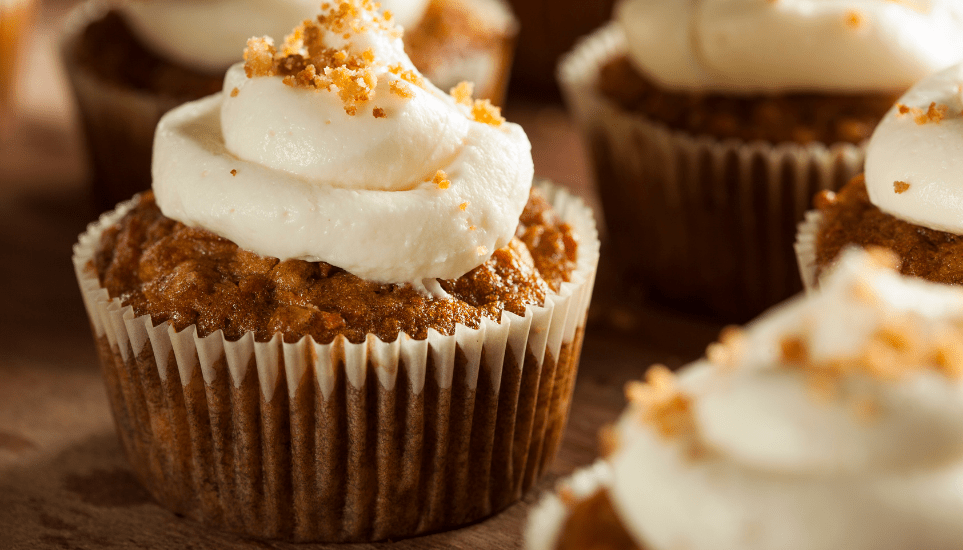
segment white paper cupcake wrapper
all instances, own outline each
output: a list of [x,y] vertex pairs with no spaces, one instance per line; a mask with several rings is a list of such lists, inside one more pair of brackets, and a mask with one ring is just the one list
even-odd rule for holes
[[100,352],[118,430],[136,474],[162,504],[196,519],[255,536],[299,540],[358,541],[408,536],[475,521],[516,501],[541,475],[557,451],[567,416],[598,257],[598,238],[591,211],[578,199],[549,184],[539,184],[546,197],[579,238],[578,263],[570,279],[540,307],[529,307],[523,317],[506,312],[498,323],[485,319],[477,330],[460,324],[451,337],[430,330],[426,341],[402,335],[387,344],[371,334],[363,344],[353,344],[341,336],[325,346],[308,337],[289,345],[277,334],[270,342],[256,342],[251,332],[235,342],[226,341],[221,331],[200,338],[194,325],[177,333],[167,321],[153,327],[149,316],[138,317],[100,286],[91,264],[102,232],[130,210],[127,202],[89,226],[74,248],[74,266]]
[[611,23],[586,38],[560,62],[558,77],[567,103],[591,150],[615,258],[623,263],[629,278],[637,278],[665,302],[701,302],[710,310],[726,316],[747,317],[795,292],[798,287],[791,248],[796,224],[810,206],[812,197],[822,189],[838,189],[861,170],[864,156],[863,148],[849,144],[775,144],[718,139],[675,131],[635,113],[626,112],[598,92],[596,84],[600,69],[608,60],[625,54],[624,35]]
[[612,474],[610,465],[605,460],[600,460],[591,466],[577,470],[572,475],[561,480],[556,485],[556,491],[545,494],[529,514],[524,534],[525,550],[553,550],[557,548],[562,528],[571,511],[570,507],[558,496],[558,491],[565,489],[577,502],[590,497],[600,490],[610,485]]
[[805,213],[805,218],[798,226],[796,241],[794,247],[800,274],[803,285],[807,293],[815,290],[817,285],[816,240],[819,228],[823,220],[823,214],[817,210],[812,210]]

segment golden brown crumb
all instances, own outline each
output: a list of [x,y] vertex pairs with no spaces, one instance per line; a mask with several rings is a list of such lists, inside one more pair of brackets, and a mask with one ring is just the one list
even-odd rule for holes
[[893,250],[879,246],[868,246],[865,249],[874,265],[882,269],[899,270],[901,262],[899,257]]
[[922,108],[910,107],[903,104],[897,104],[897,111],[900,116],[909,114],[913,116],[915,122],[919,125],[923,125],[929,123],[940,123],[944,118],[949,109],[948,106],[932,102],[925,112]]
[[468,207],[471,204],[468,202],[464,202],[459,205],[459,209],[462,211],[466,211]]
[[373,110],[373,116],[376,118],[385,118],[388,116],[387,115],[384,109],[377,107],[376,106]]
[[468,227],[469,231],[475,231],[477,229],[476,226],[473,225]]
[[641,422],[654,426],[659,434],[667,438],[684,435],[693,435],[695,426],[691,408],[691,399],[677,387],[674,375],[664,365],[654,365],[646,372],[646,382],[630,382],[626,387],[626,397],[638,410]]
[[390,92],[403,98],[408,99],[414,97],[414,93],[410,89],[407,84],[401,81],[396,80],[390,82],[389,87]]
[[797,364],[806,362],[809,356],[808,347],[805,341],[800,336],[787,336],[782,339],[779,344],[780,348],[781,357],[784,362],[792,364]]
[[463,81],[450,90],[450,95],[454,98],[457,103],[468,106],[472,106],[472,99],[474,88],[473,82]]
[[438,189],[444,190],[449,188],[452,182],[448,178],[446,173],[442,170],[438,170],[430,181],[436,185]]
[[900,115],[904,115],[910,112],[910,108],[904,104],[897,103],[896,105],[898,112]]
[[602,458],[607,458],[613,455],[620,448],[619,439],[615,427],[612,425],[604,425],[599,432],[599,453]]
[[232,176],[236,176],[238,172],[236,169],[232,169],[230,173],[231,173]]
[[273,40],[267,37],[261,38],[252,38],[248,40],[243,56],[245,63],[245,68],[246,76],[250,78],[273,75],[275,70],[274,59],[276,52],[274,45]]
[[734,367],[740,359],[745,348],[745,333],[741,328],[734,326],[726,326],[720,333],[719,341],[708,346],[706,352],[706,356],[709,361],[717,365],[725,367]]
[[231,92],[230,95],[233,99],[233,97],[237,97],[239,94],[239,88],[235,87],[234,87]]
[[847,12],[845,22],[850,28],[857,29],[861,28],[865,22],[865,17],[860,11],[856,10],[851,10]]
[[497,127],[506,121],[500,114],[500,108],[495,106],[487,99],[481,100],[475,100],[472,109],[472,116],[475,121],[491,125]]
[[486,246],[478,246],[476,249],[476,254],[479,256],[483,256],[487,254],[488,250]]
[[894,190],[896,194],[901,194],[905,192],[910,188],[910,184],[906,182],[902,181],[894,181]]

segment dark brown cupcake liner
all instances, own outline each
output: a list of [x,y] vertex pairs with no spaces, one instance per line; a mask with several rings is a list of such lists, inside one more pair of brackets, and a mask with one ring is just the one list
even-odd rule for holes
[[353,344],[341,337],[324,346],[307,337],[295,344],[284,343],[278,333],[270,342],[256,342],[252,332],[231,343],[219,332],[198,338],[194,325],[178,333],[166,322],[153,326],[148,316],[138,317],[100,286],[91,264],[101,234],[130,208],[126,203],[90,226],[74,247],[74,264],[98,346],[109,397],[122,445],[137,477],[163,506],[199,521],[257,538],[338,542],[383,540],[447,529],[481,519],[517,501],[539,478],[556,454],[567,419],[598,256],[598,240],[591,212],[581,201],[555,187],[543,186],[548,198],[580,239],[578,265],[568,282],[541,307],[529,307],[524,317],[505,312],[499,323],[485,319],[477,330],[460,324],[452,337],[430,330],[427,340],[415,340],[404,334],[388,344],[369,334],[365,343]]
[[831,145],[752,142],[721,140],[672,130],[637,113],[625,111],[599,93],[596,84],[599,68],[608,60],[625,53],[624,35],[613,25],[605,26],[582,41],[559,65],[559,80],[569,107],[590,149],[606,218],[613,259],[620,264],[625,281],[648,292],[652,300],[693,312],[708,313],[729,321],[744,321],[800,289],[792,247],[797,225],[809,207],[811,199],[821,189],[838,189],[863,168],[864,148],[845,143]]
[[99,0],[89,0],[76,7],[69,15],[64,25],[60,45],[60,54],[72,88],[84,132],[92,170],[93,198],[99,207],[106,208],[127,199],[135,193],[149,189],[151,184],[151,162],[154,134],[158,122],[165,113],[191,99],[198,99],[207,92],[200,93],[195,97],[175,97],[119,85],[98,76],[78,59],[78,48],[83,32],[90,23],[105,17],[111,6]]

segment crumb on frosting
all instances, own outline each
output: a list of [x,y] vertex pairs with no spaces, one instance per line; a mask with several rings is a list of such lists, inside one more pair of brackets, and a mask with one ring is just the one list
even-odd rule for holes
[[923,125],[929,123],[940,123],[945,117],[949,110],[948,106],[932,102],[926,110],[915,107],[910,107],[904,104],[897,104],[897,112],[900,116],[908,114],[912,116],[917,125]]
[[631,382],[626,385],[626,397],[637,410],[639,419],[643,423],[653,426],[661,436],[668,438],[694,434],[695,427],[690,398],[677,385],[675,375],[663,365],[654,365],[646,372],[646,382]]
[[486,246],[482,245],[476,248],[476,254],[479,256],[483,256],[487,254],[488,254],[488,250]]
[[505,119],[501,115],[500,107],[495,106],[487,99],[474,100],[471,111],[473,119],[477,122],[488,124],[497,127],[504,123]]
[[464,202],[459,205],[459,209],[462,211],[466,211],[468,207],[471,204],[468,202]]
[[897,194],[901,194],[905,192],[910,189],[910,184],[906,182],[902,181],[894,181],[894,192]]
[[[357,115],[359,105],[371,100],[374,96],[378,81],[376,74],[378,64],[373,51],[369,48],[360,54],[350,53],[350,43],[338,48],[332,47],[325,43],[325,34],[329,32],[348,40],[353,33],[368,32],[373,26],[375,31],[385,32],[393,38],[400,35],[395,26],[377,12],[373,0],[344,0],[337,3],[325,3],[322,7],[323,13],[314,20],[306,20],[286,38],[279,54],[271,38],[250,38],[244,53],[245,69],[248,78],[264,76],[282,76],[284,83],[289,86],[329,91],[335,87],[348,115]],[[417,86],[423,86],[424,80],[414,71],[404,70],[399,67],[397,71],[392,70],[399,78]],[[414,96],[409,89],[395,86],[396,81],[392,81],[390,91],[405,98]],[[370,21],[365,18],[362,14],[368,14]]]
[[708,346],[706,352],[706,357],[711,363],[725,367],[734,367],[741,358],[745,348],[745,332],[740,327],[734,326],[727,326],[721,330],[718,342],[713,343]]
[[450,90],[450,95],[454,98],[457,103],[468,106],[472,106],[472,98],[474,90],[474,86],[473,82],[463,81]]
[[427,182],[431,182],[435,184],[438,189],[445,190],[450,187],[451,183],[445,171],[441,170],[437,170],[435,174],[431,177],[425,180]]
[[865,23],[865,15],[861,12],[857,10],[849,10],[845,16],[845,22],[847,26],[853,29],[859,29],[863,27]]
[[232,169],[230,172],[232,176],[236,176],[238,172],[237,169]]
[[238,96],[240,91],[238,87],[234,87],[231,92],[230,95],[232,98]]
[[374,117],[377,118],[386,118],[387,116],[385,110],[379,107],[375,107],[372,112]]

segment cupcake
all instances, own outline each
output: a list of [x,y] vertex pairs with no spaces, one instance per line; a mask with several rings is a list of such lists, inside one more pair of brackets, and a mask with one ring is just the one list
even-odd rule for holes
[[526,535],[528,550],[583,548],[667,550],[673,549],[902,550],[913,548],[952,550],[963,546],[963,378],[963,290],[900,276],[891,269],[895,259],[885,251],[855,251],[847,254],[817,294],[796,299],[768,313],[745,329],[728,329],[705,359],[683,368],[677,376],[659,367],[649,371],[646,382],[628,385],[629,407],[604,439],[609,455],[561,484],[558,494],[546,497],[532,513]]
[[880,123],[868,144],[865,174],[857,176],[838,193],[823,192],[814,199],[817,207],[800,226],[797,242],[798,259],[805,287],[814,288],[819,274],[834,263],[843,249],[852,246],[881,246],[893,250],[900,259],[902,273],[946,284],[963,285],[963,175],[963,65],[957,65],[924,79],[903,96]]
[[157,501],[172,511],[204,523],[258,538],[338,542],[392,539],[451,528],[484,518],[518,500],[540,477],[558,449],[568,413],[598,254],[598,239],[589,208],[548,183],[532,187],[533,167],[528,137],[487,101],[472,99],[465,83],[446,95],[421,76],[404,53],[400,30],[377,12],[372,2],[358,0],[325,7],[318,18],[304,22],[280,45],[267,38],[250,40],[244,62],[227,70],[223,92],[171,110],[158,124],[153,161],[153,190],[119,206],[87,229],[74,249],[74,262],[95,335],[120,440],[135,474]]
[[[220,91],[226,70],[237,60],[237,53],[251,36],[265,34],[281,38],[295,23],[314,16],[321,0],[210,0],[198,3],[179,0],[130,0],[123,2],[92,0],[79,6],[68,20],[61,51],[72,83],[88,141],[94,176],[94,199],[104,209],[150,187],[151,146],[157,122],[164,113],[182,103]],[[480,97],[501,101],[510,64],[515,21],[499,0],[417,1],[389,0],[384,6],[392,12],[393,18],[413,35],[411,56],[430,79],[439,78],[443,90],[466,80],[475,82]]]
[[586,38],[560,65],[559,77],[568,105],[584,135],[593,158],[614,258],[620,263],[624,282],[646,294],[648,300],[729,320],[744,320],[799,289],[791,249],[796,223],[801,219],[814,192],[839,188],[862,169],[863,142],[900,93],[918,79],[962,58],[958,46],[963,40],[963,12],[957,2],[821,2],[818,9],[801,2],[663,2],[624,0],[616,6],[614,21]]

